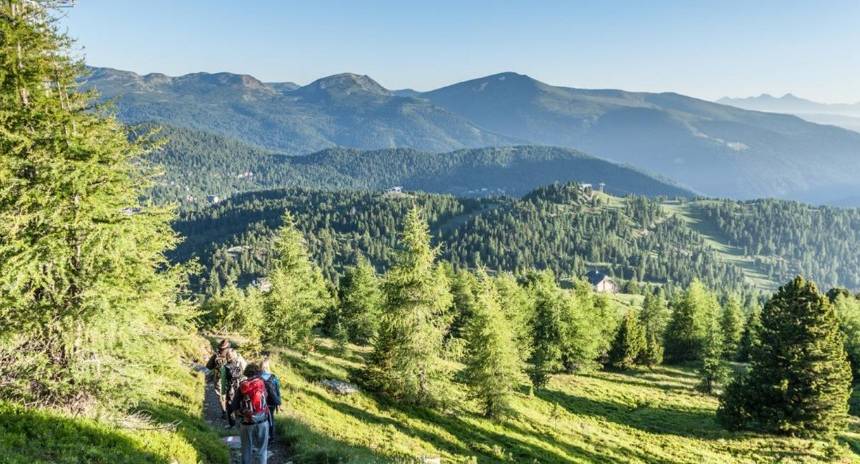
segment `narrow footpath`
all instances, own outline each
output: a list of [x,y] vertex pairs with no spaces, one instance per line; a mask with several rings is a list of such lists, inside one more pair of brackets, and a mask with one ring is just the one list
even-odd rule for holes
[[[226,439],[229,435],[234,446],[225,441],[225,446],[231,446],[231,464],[240,464],[239,435],[239,426],[237,425],[230,429],[224,427],[229,423],[222,418],[217,396],[213,388],[207,383],[205,387],[205,393],[203,409],[205,420],[214,428],[224,433]],[[268,464],[292,464],[293,462],[289,457],[288,449],[282,439],[276,436],[274,442],[270,444]]]

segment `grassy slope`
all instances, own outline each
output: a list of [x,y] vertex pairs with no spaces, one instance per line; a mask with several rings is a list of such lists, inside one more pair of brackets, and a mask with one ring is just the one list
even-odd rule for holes
[[753,258],[744,255],[742,249],[728,244],[728,238],[722,235],[716,225],[709,223],[700,212],[697,205],[709,200],[692,201],[679,204],[670,200],[662,205],[668,213],[678,215],[688,223],[690,227],[704,237],[706,241],[720,256],[724,260],[740,267],[749,283],[754,286],[766,290],[774,290],[779,285],[771,279],[761,267],[757,266]]
[[351,346],[347,355],[337,355],[330,342],[325,340],[320,351],[305,357],[289,352],[282,355],[292,368],[282,370],[287,411],[279,418],[279,427],[296,453],[296,463],[373,463],[406,462],[421,456],[441,456],[444,462],[558,462],[616,462],[683,463],[860,462],[845,443],[860,443],[860,433],[845,433],[840,443],[731,433],[722,430],[714,421],[716,399],[695,392],[696,377],[691,370],[665,367],[621,373],[598,372],[587,375],[561,375],[554,378],[547,390],[528,397],[524,386],[516,401],[517,418],[496,422],[479,417],[472,406],[447,414],[386,404],[365,393],[348,396],[335,396],[318,383],[323,379],[347,379],[349,371],[360,366],[367,349]]
[[[58,411],[25,409],[8,403],[0,402],[0,464],[34,464],[38,463],[65,464],[79,463],[104,464],[146,463],[164,464],[227,463],[227,450],[220,441],[218,432],[213,430],[202,418],[203,390],[203,375],[191,373],[187,366],[166,366],[165,371],[153,375],[153,391],[132,408],[133,416],[122,419],[126,426],[120,426],[114,421],[73,417]],[[167,384],[167,388],[154,387]]]

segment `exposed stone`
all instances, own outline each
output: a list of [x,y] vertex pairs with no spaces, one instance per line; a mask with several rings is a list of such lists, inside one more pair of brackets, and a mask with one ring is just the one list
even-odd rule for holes
[[331,391],[337,394],[342,395],[348,395],[360,392],[356,385],[341,381],[337,380],[328,379],[321,382],[321,384]]

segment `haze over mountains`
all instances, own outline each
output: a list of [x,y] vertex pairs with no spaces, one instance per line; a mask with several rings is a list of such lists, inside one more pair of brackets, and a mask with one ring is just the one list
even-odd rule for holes
[[367,76],[343,74],[323,78],[303,87],[290,83],[264,83],[248,75],[200,73],[177,77],[154,74],[146,75],[95,67],[84,85],[97,88],[105,98],[115,100],[119,117],[129,123],[155,121],[217,133],[285,154],[301,155],[336,146],[364,149],[409,148],[432,152],[491,146],[532,144],[568,147],[665,176],[702,194],[735,198],[780,197],[843,205],[860,195],[860,182],[854,174],[860,166],[860,133],[808,122],[794,116],[750,111],[671,93],[646,93],[617,90],[588,90],[548,85],[521,74],[503,73],[463,82],[428,92],[389,91]]
[[757,97],[735,98],[724,97],[716,102],[750,110],[781,113],[793,114],[809,121],[821,124],[829,124],[860,132],[860,102],[849,104],[833,104],[821,103],[801,98],[789,93],[781,97],[776,97],[765,93]]
[[241,192],[288,187],[298,187],[325,190],[384,190],[396,185],[409,190],[453,194],[461,197],[520,196],[536,188],[557,182],[571,182],[598,184],[604,182],[606,192],[621,196],[631,194],[651,196],[691,197],[693,193],[628,167],[618,165],[566,148],[538,146],[519,146],[464,149],[451,152],[429,153],[407,148],[382,149],[365,151],[345,148],[330,148],[305,156],[285,156],[226,137],[189,129],[163,126],[159,135],[168,142],[149,159],[165,167],[165,175],[160,178],[153,191],[156,201],[179,201],[188,206],[200,205],[212,194],[224,198]]

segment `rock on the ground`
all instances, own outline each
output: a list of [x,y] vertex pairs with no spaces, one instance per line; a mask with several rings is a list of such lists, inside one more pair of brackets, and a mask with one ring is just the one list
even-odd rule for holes
[[360,392],[357,386],[353,384],[337,380],[327,379],[329,380],[324,380],[320,383],[333,392],[340,395],[347,395],[356,393]]

